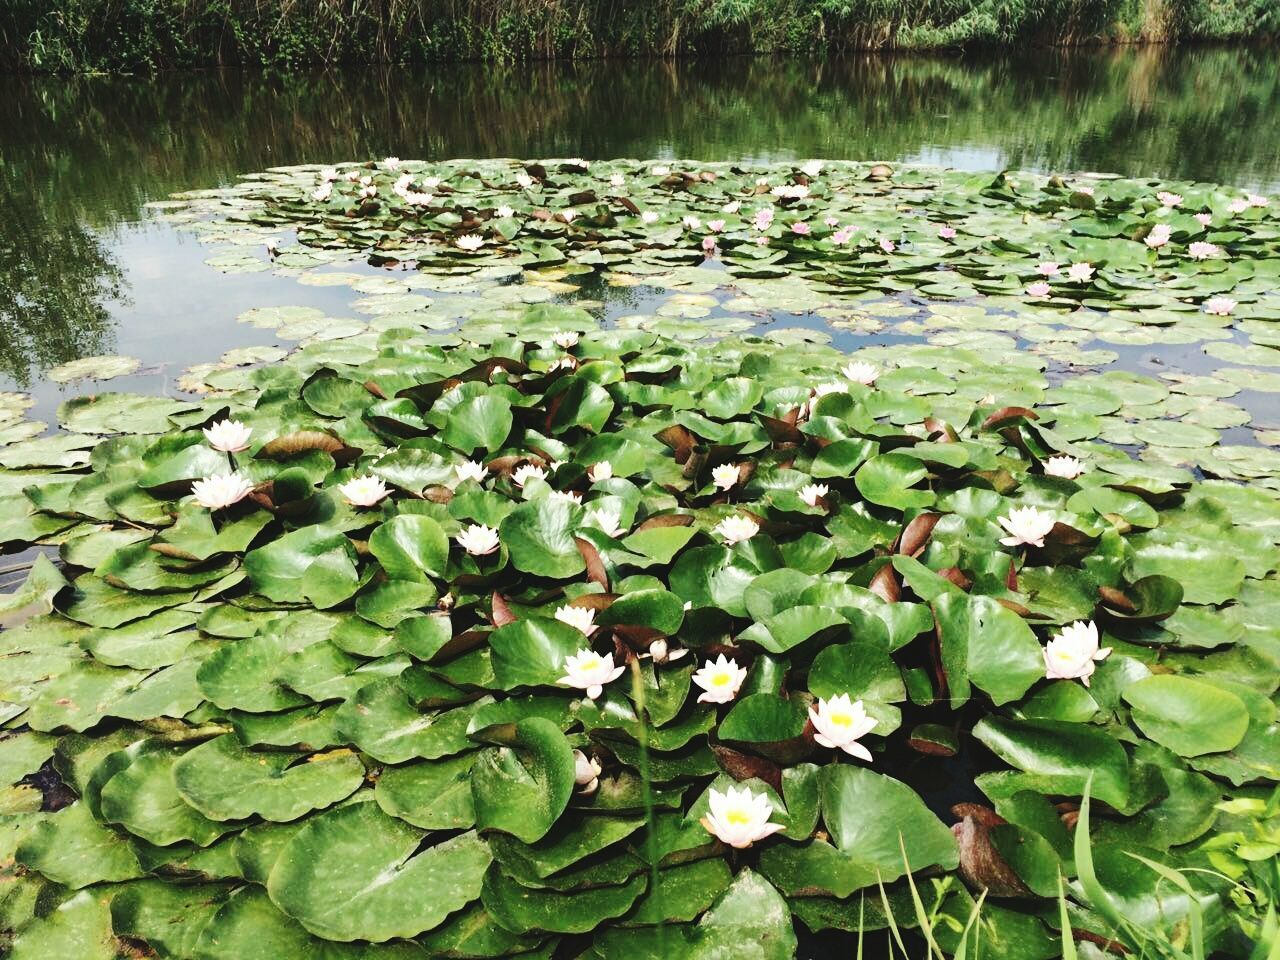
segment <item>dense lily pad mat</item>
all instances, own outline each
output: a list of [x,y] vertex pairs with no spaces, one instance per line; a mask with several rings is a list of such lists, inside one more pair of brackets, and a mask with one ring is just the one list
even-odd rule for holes
[[[495,307],[445,335],[406,326],[313,344],[270,366],[238,369],[216,396],[146,405],[112,393],[66,405],[96,428],[8,446],[9,541],[57,545],[61,567],[42,557],[3,609],[29,616],[3,633],[3,921],[16,956],[109,956],[124,941],[170,957],[790,957],[801,933],[915,923],[908,872],[937,923],[932,935],[953,952],[983,888],[980,941],[992,957],[1060,956],[1058,876],[1065,878],[1072,927],[1085,939],[1114,936],[1071,846],[1078,801],[1093,795],[1091,871],[1151,929],[1179,929],[1190,904],[1129,854],[1187,872],[1211,941],[1234,955],[1254,933],[1230,876],[1261,892],[1253,811],[1280,777],[1275,710],[1280,506],[1264,491],[1193,476],[1065,435],[1038,413],[921,367],[869,372],[826,345],[742,336],[693,344],[640,329],[603,329],[579,306]],[[1044,645],[1080,621],[1095,623],[1110,655],[1062,672]],[[721,804],[731,787],[770,804],[765,830]],[[231,505],[210,510],[208,478],[234,470],[245,479]],[[870,726],[842,739],[841,698],[859,701]],[[950,777],[966,801],[950,806],[927,784]],[[215,451],[201,428],[230,417],[252,431],[214,430]],[[1053,456],[1078,457],[1084,473],[1063,478]],[[1010,521],[1030,507],[1042,521],[1038,532]]]

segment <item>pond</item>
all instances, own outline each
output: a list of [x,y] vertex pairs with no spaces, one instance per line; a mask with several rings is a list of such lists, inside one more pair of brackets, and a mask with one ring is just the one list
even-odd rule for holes
[[[1062,873],[1083,955],[1115,935],[1174,959],[1186,928],[1223,955],[1241,956],[1274,889],[1256,851],[1276,815],[1264,801],[1280,774],[1277,715],[1280,444],[1280,77],[1266,51],[1197,49],[1046,53],[1026,58],[857,58],[817,66],[766,60],[343,72],[280,79],[245,73],[1,81],[0,544],[10,553],[0,600],[0,771],[0,865],[0,938],[13,925],[18,960],[126,937],[167,954],[230,960],[249,948],[285,957],[529,956],[704,960],[751,942],[765,959],[861,954],[865,911],[879,957],[893,916],[955,954],[979,915],[985,956],[1039,960],[1061,955]],[[1133,865],[1136,851],[1168,867],[1165,876]]]

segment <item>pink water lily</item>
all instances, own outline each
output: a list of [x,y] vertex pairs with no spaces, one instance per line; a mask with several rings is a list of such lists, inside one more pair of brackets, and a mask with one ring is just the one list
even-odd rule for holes
[[1184,201],[1181,195],[1167,191],[1161,191],[1156,194],[1157,198],[1164,207],[1169,208],[1173,208],[1178,206]]
[[806,222],[800,221],[792,224],[791,228],[794,233],[798,235],[805,236],[810,233],[810,225]]
[[1144,241],[1147,246],[1154,249],[1164,246],[1169,242],[1171,235],[1171,228],[1166,224],[1155,224],[1147,234]]
[[1048,297],[1051,293],[1052,288],[1050,284],[1044,281],[1037,281],[1027,286],[1026,291],[1028,295],[1039,298]]
[[937,233],[940,238],[946,240],[955,239],[957,232],[954,227],[947,225],[943,225],[938,228]]
[[1215,257],[1219,255],[1221,251],[1219,247],[1212,243],[1204,241],[1197,241],[1190,243],[1187,249],[1188,255],[1193,259],[1198,260],[1202,260]]
[[1219,296],[1205,300],[1204,307],[1205,312],[1211,315],[1222,316],[1227,316],[1231,314],[1238,305],[1237,301],[1229,297],[1223,296]]
[[1036,272],[1040,275],[1046,277],[1057,275],[1059,272],[1059,263],[1052,261],[1042,261],[1036,265]]

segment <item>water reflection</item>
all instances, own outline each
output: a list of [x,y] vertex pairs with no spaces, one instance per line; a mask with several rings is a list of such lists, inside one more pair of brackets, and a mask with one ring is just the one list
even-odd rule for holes
[[[1260,189],[1280,184],[1280,76],[1272,51],[1152,48],[1088,52],[1037,51],[1034,57],[997,59],[860,56],[819,64],[744,58],[683,63],[609,63],[334,71],[281,78],[258,73],[205,71],[140,78],[0,78],[0,372],[19,384],[51,364],[87,353],[134,349],[147,304],[190,282],[183,270],[205,270],[196,251],[166,272],[130,273],[120,226],[140,220],[144,202],[180,190],[226,183],[240,173],[278,164],[327,161],[393,153],[408,157],[525,156],[756,158],[818,157],[927,161],[968,168],[1096,169],[1131,175],[1212,179]],[[198,320],[220,325],[225,319],[212,313]]]

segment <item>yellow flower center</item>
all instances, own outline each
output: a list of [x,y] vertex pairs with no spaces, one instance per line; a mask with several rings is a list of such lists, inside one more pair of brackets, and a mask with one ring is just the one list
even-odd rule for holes
[[722,673],[713,677],[711,681],[714,686],[721,687],[729,685],[733,679],[728,674]]
[[847,713],[841,712],[830,714],[828,719],[832,724],[844,727],[848,727],[852,725],[853,719],[851,715]]
[[736,826],[747,825],[750,821],[750,817],[744,812],[740,810],[733,810],[726,813],[725,820],[730,824]]
[[595,669],[599,667],[602,661],[599,655],[593,655],[583,659],[580,663],[581,669]]

